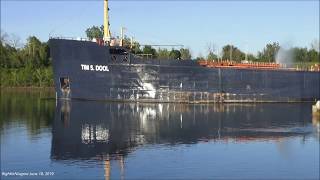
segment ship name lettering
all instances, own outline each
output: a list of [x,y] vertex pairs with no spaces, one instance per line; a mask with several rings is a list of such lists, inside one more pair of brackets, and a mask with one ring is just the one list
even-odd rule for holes
[[81,64],[82,71],[83,70],[89,70],[89,65],[83,64]]
[[86,71],[101,71],[105,72],[105,71],[109,72],[109,67],[106,65],[93,65],[81,64],[81,70]]
[[109,70],[108,66],[104,65],[96,65],[95,67],[96,71],[109,71]]

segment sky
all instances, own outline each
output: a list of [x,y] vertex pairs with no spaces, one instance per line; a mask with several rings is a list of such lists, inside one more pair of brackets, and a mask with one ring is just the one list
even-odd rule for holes
[[[319,37],[319,0],[300,1],[296,0],[291,1],[287,0],[278,1],[272,0],[267,1],[253,0],[242,1],[232,0],[223,1],[219,0],[205,0],[201,1],[193,0],[184,1],[180,0],[169,1],[163,0],[109,0],[111,34],[119,35],[121,26],[126,28],[126,36],[131,36],[142,44],[183,44],[185,48],[190,48],[193,56],[206,55],[208,44],[214,45],[217,54],[225,44],[232,44],[245,52],[256,54],[260,50],[264,48],[267,43],[278,42],[283,46],[289,46],[310,47],[310,43]],[[91,25],[103,25],[103,1],[75,0],[64,1],[50,0],[43,1],[39,0],[1,0],[1,31],[18,36],[24,44],[28,36],[35,35],[42,41],[47,41],[50,36],[77,37],[85,37],[85,30]]]

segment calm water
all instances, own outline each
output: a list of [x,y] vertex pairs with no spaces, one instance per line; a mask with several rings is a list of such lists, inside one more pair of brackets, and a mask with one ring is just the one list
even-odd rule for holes
[[259,178],[270,179],[319,179],[319,132],[317,128],[319,121],[312,116],[311,104],[236,104],[214,105],[158,104],[136,104],[108,103],[88,101],[57,102],[46,98],[55,96],[52,92],[14,92],[1,92],[0,117],[1,147],[1,179],[25,178],[34,179],[134,179],[196,179],[203,178],[218,179],[222,178],[231,179],[255,179]]

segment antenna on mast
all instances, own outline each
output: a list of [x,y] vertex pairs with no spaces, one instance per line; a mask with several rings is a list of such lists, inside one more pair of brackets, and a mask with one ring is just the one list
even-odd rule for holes
[[120,35],[121,35],[120,39],[121,37],[120,42],[120,46],[123,46],[124,44],[124,31],[127,29],[125,27],[121,27],[120,30]]
[[109,22],[109,17],[108,10],[109,12],[108,4],[108,0],[104,0],[104,33],[103,37],[104,41],[109,42],[110,42],[111,38],[111,35],[109,27],[110,23]]

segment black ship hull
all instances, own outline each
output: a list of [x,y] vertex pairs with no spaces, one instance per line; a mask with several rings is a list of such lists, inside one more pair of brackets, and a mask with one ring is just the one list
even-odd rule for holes
[[[250,69],[214,68],[203,67],[194,61],[190,60],[169,60],[141,59],[129,53],[124,53],[113,51],[107,46],[101,46],[94,42],[57,39],[51,39],[50,44],[51,56],[53,60],[55,89],[57,94],[57,98],[94,100],[123,101],[146,102],[169,102],[192,103],[235,102],[290,102],[313,101],[320,98],[319,88],[320,76],[320,72],[302,71],[297,71],[278,69],[272,70]],[[63,88],[67,83],[67,89]]]

